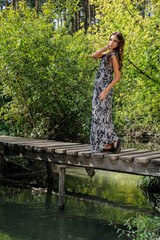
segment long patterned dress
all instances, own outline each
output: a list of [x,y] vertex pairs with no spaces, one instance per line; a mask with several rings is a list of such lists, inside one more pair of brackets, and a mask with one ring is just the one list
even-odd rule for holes
[[[103,151],[103,147],[109,144],[113,144],[113,142],[118,140],[118,138],[115,132],[114,131],[114,126],[112,120],[112,104],[113,88],[109,90],[104,100],[99,100],[99,94],[112,82],[113,78],[113,68],[111,64],[110,65],[111,56],[115,54],[118,60],[118,56],[116,52],[112,52],[109,57],[109,61],[107,61],[108,53],[104,56],[103,56],[95,79],[94,86],[92,104],[92,112],[91,133],[90,139],[91,147],[91,152],[95,153],[96,152],[101,152]],[[108,62],[108,64],[105,63]]]

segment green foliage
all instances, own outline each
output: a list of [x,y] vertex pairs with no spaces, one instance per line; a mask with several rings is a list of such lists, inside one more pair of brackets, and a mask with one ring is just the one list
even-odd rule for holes
[[151,206],[159,216],[160,214],[160,178],[158,177],[152,177],[146,176],[141,178],[138,185],[142,189],[143,193],[143,194],[146,198],[150,204]]
[[119,229],[118,228],[117,232],[121,232],[119,236],[119,237],[123,235],[124,234],[134,240],[156,240],[160,239],[160,223],[159,219],[160,211],[160,195],[156,193],[159,193],[159,189],[160,179],[157,177],[142,177],[139,181],[139,182],[138,186],[143,190],[143,194],[146,198],[149,206],[150,203],[151,209],[152,207],[157,215],[158,216],[149,216],[137,214],[137,216],[133,218],[129,218],[124,225],[126,228],[125,230]]
[[79,136],[85,135],[89,128],[92,90],[92,81],[95,65],[90,57],[92,42],[90,35],[85,35],[83,30],[78,32],[73,36],[68,35],[65,28],[58,29],[54,29],[54,23],[50,21],[52,13],[50,6],[45,5],[43,13],[37,18],[34,12],[28,8],[22,1],[17,12],[10,10],[1,13],[0,24],[0,40],[1,44],[0,53],[0,60],[2,64],[0,69],[1,75],[1,94],[2,98],[8,98],[11,100],[1,105],[1,121],[12,127],[12,131],[17,135],[64,139],[68,138],[74,140]]
[[68,140],[85,142],[89,141],[91,114],[91,104],[93,85],[96,70],[98,67],[98,63],[90,58],[91,53],[108,43],[108,36],[113,32],[119,30],[124,34],[126,41],[122,79],[114,88],[113,111],[114,122],[119,133],[140,137],[152,136],[159,137],[160,127],[160,113],[159,109],[160,105],[159,58],[159,41],[160,34],[159,27],[160,23],[159,16],[159,1],[152,0],[147,2],[142,1],[120,0],[114,0],[110,2],[105,0],[92,0],[91,3],[96,5],[96,24],[90,35],[91,29],[86,34],[84,30],[77,31],[73,36],[68,34],[69,30],[66,25],[58,24],[60,18],[63,13],[62,9],[66,7],[68,12],[68,17],[72,17],[72,13],[78,7],[79,1],[66,1],[66,5],[59,1],[55,4],[51,3],[45,3],[37,17],[35,9],[30,9],[23,0],[19,5],[16,12],[11,9],[0,11],[0,113],[0,133],[34,137],[63,139]]
[[139,187],[142,189],[149,191],[149,192],[160,193],[160,179],[159,177],[155,177],[145,176],[141,178],[139,182]]
[[[107,44],[109,35],[115,31],[121,31],[126,39],[125,50],[125,57],[123,65],[123,74],[120,83],[115,86],[115,96],[113,108],[115,123],[118,129],[121,129],[122,135],[125,131],[128,135],[140,136],[144,137],[146,135],[150,136],[152,134],[158,137],[157,132],[160,131],[160,111],[159,113],[160,103],[159,58],[160,51],[158,46],[159,44],[160,33],[159,29],[160,21],[159,16],[160,2],[151,0],[146,4],[145,9],[143,9],[144,5],[144,1],[140,1],[122,0],[114,0],[109,2],[104,0],[94,0],[91,2],[97,4],[98,32],[95,27],[95,32],[99,41],[94,42],[98,50],[98,48]],[[144,10],[145,14],[142,14],[142,10]]]
[[156,240],[160,239],[160,230],[159,232],[160,226],[159,217],[155,216],[150,216],[140,215],[136,214],[138,215],[134,218],[130,218],[126,221],[125,225],[127,228],[127,230],[122,230],[118,229],[117,232],[120,232],[121,230],[121,234],[119,236],[119,237],[125,234],[133,240]]

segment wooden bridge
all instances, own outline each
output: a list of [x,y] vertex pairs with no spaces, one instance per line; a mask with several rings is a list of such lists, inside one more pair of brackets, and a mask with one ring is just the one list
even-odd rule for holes
[[64,189],[65,173],[65,166],[69,165],[70,166],[84,167],[89,175],[92,176],[95,174],[94,169],[98,169],[133,174],[160,177],[160,151],[139,150],[133,149],[122,149],[119,154],[115,154],[111,152],[99,153],[91,153],[89,144],[85,144],[66,142],[59,142],[51,140],[42,140],[25,138],[5,136],[0,136],[0,173],[3,167],[3,155],[12,155],[35,159],[41,161],[45,161],[47,165],[48,177],[51,178],[54,176],[52,170],[53,164],[60,164],[59,179],[59,195],[62,200],[62,206],[63,204]]

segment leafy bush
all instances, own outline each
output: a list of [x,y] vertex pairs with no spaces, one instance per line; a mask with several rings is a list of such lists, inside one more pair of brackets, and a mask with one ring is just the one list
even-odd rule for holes
[[123,64],[123,72],[121,80],[114,88],[114,102],[113,106],[114,120],[116,126],[121,133],[131,135],[135,137],[149,137],[153,135],[158,139],[160,135],[160,113],[159,109],[160,95],[159,66],[159,39],[160,35],[159,26],[159,10],[160,2],[152,0],[148,2],[131,0],[108,1],[104,0],[91,0],[92,4],[96,4],[97,8],[97,15],[98,23],[95,28],[95,33],[99,41],[95,42],[98,50],[99,46],[104,46],[107,41],[110,34],[115,31],[121,31],[126,39],[125,50],[125,56]]
[[1,80],[1,95],[11,99],[1,106],[1,121],[8,125],[16,135],[62,139],[69,139],[76,140],[79,138],[88,137],[90,127],[91,105],[92,92],[94,71],[96,64],[90,57],[92,46],[92,40],[90,35],[85,35],[83,30],[77,32],[74,36],[68,35],[65,28],[55,29],[54,24],[50,19],[52,13],[50,7],[45,6],[42,14],[36,19],[34,11],[30,9],[21,1],[17,12],[11,10],[3,11],[0,16],[0,40],[1,44],[0,53],[1,68],[0,66]]
[[1,133],[25,136],[68,140],[85,142],[89,141],[91,114],[91,105],[93,85],[96,70],[98,66],[97,62],[90,58],[91,53],[100,48],[108,44],[108,37],[112,32],[121,30],[124,35],[126,40],[124,65],[123,70],[122,79],[114,88],[113,111],[114,123],[119,133],[137,137],[148,137],[153,136],[158,140],[160,135],[160,113],[159,109],[160,95],[159,68],[159,2],[152,0],[145,3],[145,10],[144,7],[144,1],[115,0],[109,2],[105,0],[92,0],[91,3],[96,5],[96,23],[88,33],[83,30],[80,30],[72,35],[68,35],[68,30],[65,24],[57,27],[58,16],[56,6],[50,3],[44,4],[38,17],[35,10],[28,8],[25,2],[21,1],[16,11],[9,9],[0,12],[0,109]]
[[126,221],[125,225],[127,229],[128,230],[122,230],[118,229],[117,232],[121,231],[121,234],[119,234],[119,237],[125,234],[130,238],[133,240],[159,240],[160,238],[160,224],[159,217],[155,216],[148,216],[142,215],[138,215],[134,218],[131,218]]
[[145,176],[141,178],[138,185],[139,185],[140,188],[147,191],[154,193],[159,193],[160,195],[160,178],[158,177]]

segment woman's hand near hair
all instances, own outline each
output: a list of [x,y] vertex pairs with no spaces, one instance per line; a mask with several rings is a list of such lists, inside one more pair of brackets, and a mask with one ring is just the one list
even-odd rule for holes
[[106,46],[92,54],[92,56],[90,57],[97,59],[101,58],[102,56],[106,55],[106,52],[104,51],[109,50],[109,45]]

